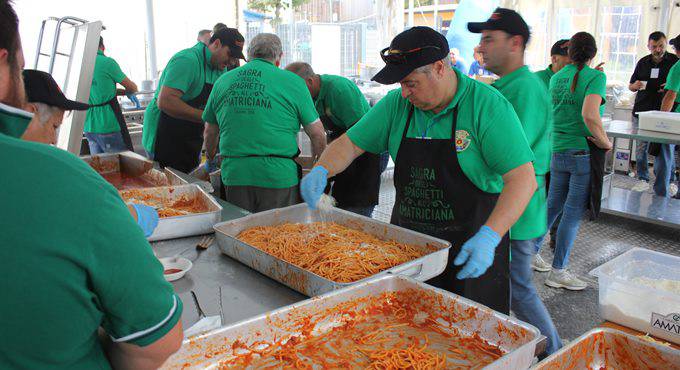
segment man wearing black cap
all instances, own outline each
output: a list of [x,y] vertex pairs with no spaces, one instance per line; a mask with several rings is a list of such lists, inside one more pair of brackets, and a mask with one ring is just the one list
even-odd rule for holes
[[546,89],[548,89],[551,77],[565,66],[571,62],[568,56],[568,39],[557,40],[551,48],[550,54],[551,56],[551,64],[546,69],[536,72],[535,73],[544,84]]
[[535,253],[536,239],[544,235],[547,229],[546,174],[549,170],[551,153],[549,134],[551,128],[552,112],[551,105],[541,80],[529,70],[524,61],[525,49],[530,37],[529,27],[518,13],[509,9],[497,8],[486,22],[468,24],[469,31],[482,34],[479,50],[484,58],[486,68],[500,77],[492,86],[502,93],[514,107],[535,157],[533,164],[538,188],[519,220],[513,225],[510,231],[511,255],[511,309],[522,320],[537,326],[548,339],[547,352],[552,353],[558,350],[561,346],[560,338],[547,310],[541,301],[534,286],[531,266]]
[[243,52],[244,39],[237,29],[230,28],[222,28],[213,33],[209,46],[199,42],[193,47],[180,51],[171,58],[161,76],[155,96],[146,109],[143,131],[143,147],[163,167],[168,166],[189,173],[200,164],[200,155],[203,144],[203,135],[204,125],[201,117],[213,85],[232,58],[244,59]]
[[35,70],[23,70],[23,77],[27,99],[30,107],[34,108],[38,112],[39,120],[33,120],[29,125],[21,138],[30,141],[39,142],[47,144],[56,144],[58,129],[62,122],[65,111],[78,110],[87,110],[90,105],[67,99],[52,76],[46,72]]
[[[676,62],[671,69],[668,74],[665,87],[666,92],[662,100],[660,111],[672,111],[680,113],[680,62]],[[662,152],[665,151],[668,159],[665,166],[667,171],[663,174],[666,182],[660,183],[661,173],[657,172],[657,179],[654,185],[654,189],[657,195],[668,196],[668,193],[661,195],[661,191],[668,187],[668,181],[670,181],[670,171],[674,168],[673,164],[674,160],[674,151],[677,150],[676,145],[662,145]],[[676,56],[680,59],[680,34],[670,41],[674,49]],[[678,190],[674,197],[680,200],[680,190]]]
[[497,311],[508,313],[510,304],[508,230],[521,215],[536,189],[536,182],[532,162],[534,158],[516,114],[506,99],[492,87],[473,80],[448,65],[448,43],[442,35],[428,27],[414,27],[399,34],[381,54],[386,66],[372,79],[383,84],[401,83],[401,89],[393,90],[344,135],[331,143],[317,164],[301,182],[301,194],[311,208],[315,207],[325,187],[327,178],[341,172],[357,157],[366,151],[376,153],[388,150],[395,163],[394,181],[396,196],[391,223],[450,241],[452,245],[448,266],[442,274],[429,281],[433,285],[461,295],[486,305]]

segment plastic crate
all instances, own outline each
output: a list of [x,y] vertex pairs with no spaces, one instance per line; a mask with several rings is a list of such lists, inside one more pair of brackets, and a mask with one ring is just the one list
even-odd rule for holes
[[599,279],[599,305],[602,318],[628,327],[675,343],[680,344],[680,294],[670,291],[649,286],[649,282],[667,280],[680,282],[680,257],[653,251],[642,248],[634,248],[589,272]]

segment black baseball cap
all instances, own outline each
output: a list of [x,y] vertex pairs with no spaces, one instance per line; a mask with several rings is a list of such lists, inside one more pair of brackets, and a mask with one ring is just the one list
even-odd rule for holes
[[554,55],[568,56],[568,44],[569,40],[567,39],[562,39],[558,41],[552,46],[550,53],[551,56]]
[[88,104],[67,99],[60,88],[57,83],[50,74],[42,71],[28,69],[23,71],[24,84],[28,102],[33,103],[41,103],[66,110],[86,110],[91,106]]
[[676,49],[680,49],[680,33],[679,35],[669,41],[670,45],[673,45]]
[[431,28],[422,26],[417,26],[404,31],[397,35],[391,42],[389,47],[381,50],[381,56],[386,66],[375,75],[372,80],[382,84],[392,84],[401,81],[415,69],[435,62],[448,56],[449,52],[449,46],[445,37],[440,33]]
[[473,33],[480,33],[484,30],[496,30],[503,31],[511,35],[519,35],[524,38],[525,44],[530,39],[530,31],[528,26],[521,15],[513,10],[499,7],[500,8],[496,8],[488,20],[484,22],[471,22],[467,24],[468,30]]
[[210,42],[212,42],[217,39],[219,39],[223,45],[227,45],[230,50],[230,55],[235,58],[242,59],[246,59],[243,53],[243,48],[245,39],[238,30],[234,28],[225,27],[222,27],[214,29]]

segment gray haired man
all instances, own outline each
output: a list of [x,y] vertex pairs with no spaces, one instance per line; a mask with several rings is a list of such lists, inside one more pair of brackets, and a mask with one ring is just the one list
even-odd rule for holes
[[326,134],[304,80],[291,72],[280,69],[282,50],[281,40],[274,34],[263,33],[253,37],[248,49],[248,63],[223,75],[215,84],[202,117],[206,123],[205,134],[205,143],[208,159],[213,159],[218,151],[218,140],[225,196],[226,200],[253,213],[294,204],[301,202],[298,186],[302,171],[294,160],[299,154],[296,138],[301,125],[311,140],[313,156],[319,156],[326,146]]

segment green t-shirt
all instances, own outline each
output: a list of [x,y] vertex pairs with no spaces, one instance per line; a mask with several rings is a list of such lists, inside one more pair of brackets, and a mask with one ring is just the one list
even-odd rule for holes
[[[680,63],[676,62],[670,70],[667,79],[665,89],[668,90],[675,91],[677,94],[675,100],[676,103],[680,103]],[[680,105],[678,105],[675,111],[680,113]]]
[[[149,104],[145,112],[143,130],[142,144],[147,152],[154,152],[157,126],[160,115],[160,110],[157,105],[158,96],[163,86],[165,86],[179,90],[183,92],[181,100],[187,102],[197,97],[203,89],[205,83],[214,84],[223,72],[223,70],[213,69],[209,62],[212,54],[210,50],[203,43],[199,42],[191,48],[182,50],[174,55],[169,61],[162,73],[153,99]],[[205,48],[205,60],[202,54]]]
[[546,90],[549,88],[550,81],[551,77],[555,74],[552,70],[552,65],[549,65],[546,69],[539,71],[535,72],[535,75],[542,81],[545,86]]
[[[122,82],[126,77],[117,62],[112,58],[105,56],[103,51],[99,50],[96,57],[90,94],[88,103],[94,105],[105,103],[109,101],[116,96],[117,90],[116,84]],[[84,125],[84,132],[90,133],[103,134],[116,132],[120,131],[120,127],[112,109],[108,104],[103,106],[93,107],[88,109]]]
[[569,150],[589,150],[586,137],[592,136],[582,117],[582,107],[586,96],[593,94],[601,96],[602,100],[600,114],[604,114],[604,107],[606,96],[606,75],[602,72],[586,66],[580,71],[577,83],[573,94],[570,90],[572,82],[577,71],[577,66],[570,64],[559,71],[551,78],[549,91],[552,99],[553,113],[553,152],[563,152]]
[[[458,150],[458,159],[464,173],[480,190],[490,193],[500,193],[503,187],[502,175],[519,166],[532,161],[534,157],[525,136],[518,118],[509,102],[493,87],[471,79],[454,69],[458,79],[457,91],[451,103],[443,110],[437,114],[430,111],[415,109],[407,137],[441,139],[451,138],[453,108],[458,103],[458,115],[456,135],[458,148],[452,147],[452,150]],[[388,150],[394,161],[398,160],[397,155],[411,105],[408,100],[401,96],[401,89],[396,89],[391,91],[382,99],[356,124],[346,133],[353,143],[364,150],[376,154]]]
[[20,138],[26,130],[33,117],[33,114],[17,108],[0,103],[0,133],[15,138]]
[[314,102],[315,107],[319,116],[324,115],[328,116],[337,127],[347,129],[353,125],[368,111],[370,107],[366,99],[356,85],[350,80],[342,76],[330,75],[320,75],[321,82],[320,91]]
[[220,126],[220,153],[224,158],[221,165],[223,183],[230,186],[255,186],[269,188],[288,188],[298,184],[297,164],[291,159],[265,156],[270,155],[293,157],[298,151],[296,138],[301,125],[305,126],[318,119],[311,96],[303,79],[293,73],[279,68],[267,61],[260,59],[253,59],[245,65],[226,73],[216,82],[203,115],[203,121]]
[[[492,86],[496,87],[512,105],[522,125],[525,135],[534,154],[534,169],[539,183],[545,183],[544,178],[550,167],[551,148],[550,135],[552,122],[552,110],[548,96],[540,78],[524,66],[513,72],[496,80]],[[545,190],[539,188],[521,217],[511,229],[511,239],[516,240],[529,240],[543,235],[547,229],[547,204],[545,200]]]
[[23,141],[0,134],[0,158],[12,158],[0,162],[3,178],[0,199],[3,209],[0,219],[3,231],[0,235],[0,259],[3,263],[0,312],[0,367],[34,369],[110,369],[96,331],[101,325],[114,340],[145,346],[158,340],[172,329],[181,318],[182,303],[163,276],[163,268],[116,190],[85,163],[70,153],[51,146]]

